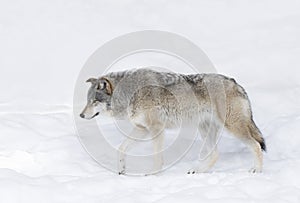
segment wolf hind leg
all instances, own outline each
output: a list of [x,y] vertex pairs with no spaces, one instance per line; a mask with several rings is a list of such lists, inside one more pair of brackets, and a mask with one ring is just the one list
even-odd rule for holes
[[260,172],[262,171],[263,161],[263,155],[262,151],[266,149],[266,147],[264,141],[260,132],[256,126],[252,119],[249,121],[237,121],[231,124],[232,125],[227,125],[227,129],[235,136],[241,140],[251,151],[254,157],[254,166],[248,171],[254,173]]
[[217,144],[219,136],[219,134],[221,129],[219,125],[215,123],[212,123],[210,127],[204,125],[200,125],[198,129],[200,133],[202,141],[202,144],[199,155],[199,162],[197,167],[193,168],[188,171],[188,174],[201,173],[209,171],[215,164],[218,159],[218,153]]

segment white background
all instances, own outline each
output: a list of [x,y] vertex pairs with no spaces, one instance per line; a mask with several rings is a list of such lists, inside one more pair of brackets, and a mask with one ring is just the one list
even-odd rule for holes
[[[106,202],[200,202],[254,202],[300,202],[300,177],[297,173],[300,169],[300,126],[300,61],[300,3],[296,0],[275,1],[267,0],[189,1],[166,1],[122,0],[116,1],[78,0],[68,1],[64,0],[42,1],[35,0],[21,1],[0,1],[0,202],[98,202],[102,200]],[[184,173],[192,166],[188,163],[159,175],[139,178],[129,177],[120,177],[107,171],[96,164],[81,147],[73,128],[72,113],[72,99],[75,82],[80,70],[90,55],[102,44],[122,34],[145,29],[153,29],[169,31],[185,36],[202,48],[213,62],[220,73],[233,77],[246,88],[252,103],[255,120],[262,131],[267,142],[268,152],[265,156],[264,174],[252,175],[247,173],[251,160],[250,152],[238,141],[226,134],[221,147],[222,154],[212,173],[189,176]]]

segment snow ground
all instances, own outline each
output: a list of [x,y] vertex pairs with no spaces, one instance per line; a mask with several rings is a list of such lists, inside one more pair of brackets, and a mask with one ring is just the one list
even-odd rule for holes
[[[24,1],[0,1],[0,76],[0,202],[152,202],[300,202],[300,147],[300,104],[299,58],[300,54],[300,4],[298,0],[276,1],[267,0],[249,1],[141,1],[135,0],[113,1],[76,0],[72,1],[63,0],[43,1],[34,0]],[[190,175],[185,174],[194,162],[186,160],[161,174],[155,176],[139,177],[119,176],[102,168],[87,154],[78,141],[74,128],[71,109],[73,90],[77,75],[89,55],[103,43],[121,34],[144,29],[154,29],[171,31],[187,37],[200,46],[215,64],[219,72],[233,77],[245,87],[252,102],[254,117],[266,140],[268,151],[265,155],[264,170],[262,174],[249,174],[251,154],[242,144],[225,133],[220,144],[221,157],[210,173]]]

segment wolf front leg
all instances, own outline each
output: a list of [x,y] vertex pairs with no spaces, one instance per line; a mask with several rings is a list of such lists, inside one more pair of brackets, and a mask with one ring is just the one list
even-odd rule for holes
[[153,140],[154,158],[154,162],[153,169],[152,173],[156,173],[160,171],[163,167],[164,162],[163,157],[163,153],[164,135],[164,129],[162,128],[157,128],[151,131],[151,135]]
[[133,148],[139,141],[140,140],[144,138],[147,134],[148,133],[145,128],[135,127],[133,129],[119,147],[118,152],[118,173],[119,175],[124,174],[126,174],[126,152]]

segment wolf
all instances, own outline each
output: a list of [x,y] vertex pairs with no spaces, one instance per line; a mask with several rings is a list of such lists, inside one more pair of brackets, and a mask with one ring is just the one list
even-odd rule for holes
[[[133,145],[136,140],[141,139],[146,136],[153,137],[154,152],[159,152],[162,150],[164,137],[164,130],[170,128],[175,128],[185,124],[194,123],[202,139],[206,141],[203,147],[206,155],[197,166],[189,170],[188,174],[200,173],[208,171],[216,163],[218,156],[217,143],[219,135],[224,128],[249,147],[254,157],[254,166],[248,171],[254,173],[262,172],[263,160],[263,155],[262,151],[266,151],[266,145],[261,132],[253,120],[253,116],[249,99],[243,87],[238,84],[234,79],[220,74],[212,73],[190,74],[185,74],[170,72],[158,71],[151,68],[141,68],[115,72],[111,72],[96,78],[90,78],[85,82],[92,83],[87,94],[87,103],[79,117],[86,119],[91,119],[101,114],[110,116],[121,119],[128,119],[135,127],[128,137],[119,147],[119,151],[118,170],[119,174],[126,174],[126,153]],[[154,158],[154,167],[153,171],[159,171],[163,166],[163,154],[155,153],[157,154]]]

